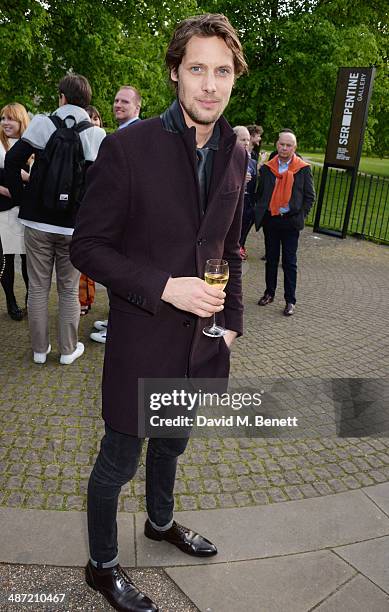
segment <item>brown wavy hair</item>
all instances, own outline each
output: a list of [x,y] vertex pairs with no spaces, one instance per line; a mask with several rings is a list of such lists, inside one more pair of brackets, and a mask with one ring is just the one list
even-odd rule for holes
[[[16,121],[20,123],[20,136],[24,133],[30,121],[27,111],[24,106],[17,102],[13,102],[3,107],[0,112],[0,117],[5,115]],[[4,147],[7,152],[10,147],[9,139],[4,132],[0,123],[0,140]]]
[[63,94],[65,97],[68,104],[72,104],[84,108],[89,105],[92,98],[92,90],[88,80],[82,75],[71,73],[67,73],[60,81],[58,85],[58,91],[59,95]]
[[[209,37],[216,36],[223,39],[228,48],[233,52],[235,78],[248,71],[247,64],[245,60],[241,43],[235,30],[226,16],[222,14],[204,14],[185,19],[178,24],[174,32],[165,56],[165,61],[170,73],[173,69],[176,73],[185,53],[186,45],[193,36],[204,37]],[[173,82],[174,86],[177,87],[177,83]]]

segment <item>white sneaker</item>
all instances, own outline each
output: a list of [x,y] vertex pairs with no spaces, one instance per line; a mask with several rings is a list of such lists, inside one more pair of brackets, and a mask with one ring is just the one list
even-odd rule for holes
[[44,364],[46,361],[47,356],[51,351],[51,346],[49,343],[47,351],[43,353],[35,352],[34,351],[33,358],[34,362],[40,364]]
[[93,324],[96,329],[100,331],[106,331],[108,323],[108,320],[104,320],[102,321],[95,321],[94,324]]
[[67,365],[71,364],[72,363],[83,354],[85,348],[83,343],[79,342],[77,342],[77,344],[76,348],[74,352],[68,355],[63,355],[61,354],[60,360],[60,364]]
[[90,337],[93,341],[101,343],[106,343],[107,330],[104,331],[92,332],[90,335]]

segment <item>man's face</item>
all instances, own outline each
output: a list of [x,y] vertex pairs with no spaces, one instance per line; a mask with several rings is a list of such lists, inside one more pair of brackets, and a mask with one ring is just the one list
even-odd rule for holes
[[238,143],[244,147],[248,152],[249,148],[250,140],[250,135],[249,131],[245,128],[242,127],[242,128],[238,130],[237,134],[237,143]]
[[193,36],[186,45],[185,53],[177,72],[172,69],[171,74],[172,80],[178,83],[178,97],[184,112],[185,119],[188,126],[211,125],[215,123],[222,114],[229,101],[234,81],[234,69],[233,54],[222,38],[216,36],[204,37]]
[[118,91],[115,97],[113,105],[113,111],[116,119],[119,125],[133,118],[138,116],[140,108],[136,102],[134,92],[131,90],[126,89],[122,89]]
[[289,133],[281,133],[277,142],[276,146],[279,158],[283,161],[286,162],[290,160],[295,152],[297,144],[296,139],[294,135]]

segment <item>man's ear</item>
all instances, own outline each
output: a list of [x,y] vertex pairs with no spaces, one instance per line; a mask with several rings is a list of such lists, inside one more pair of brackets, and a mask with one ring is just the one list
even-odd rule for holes
[[64,94],[62,93],[60,93],[59,96],[59,106],[62,106],[68,104],[67,100]]
[[170,77],[172,81],[177,82],[178,82],[178,72],[176,68],[172,68],[170,72]]

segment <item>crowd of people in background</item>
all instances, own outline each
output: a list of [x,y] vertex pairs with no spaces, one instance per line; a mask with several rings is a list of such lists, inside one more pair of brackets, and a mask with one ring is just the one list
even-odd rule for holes
[[[71,169],[71,177],[64,176],[69,155],[73,156],[73,143],[66,140],[67,127],[77,126],[77,141],[83,152],[83,164],[85,169],[96,160],[100,145],[106,134],[103,129],[91,123],[89,115],[85,109],[91,101],[92,91],[86,77],[70,74],[62,78],[58,86],[58,107],[51,116],[39,114],[34,117],[21,137],[8,151],[5,160],[5,177],[12,201],[21,205],[18,216],[19,226],[24,229],[24,242],[27,258],[28,284],[28,297],[27,302],[28,318],[34,363],[44,364],[51,349],[49,330],[49,298],[53,273],[55,268],[59,308],[58,323],[58,344],[61,364],[69,365],[83,354],[84,346],[78,339],[78,330],[81,310],[79,298],[80,273],[70,262],[69,252],[76,216],[76,207],[68,205],[77,186],[73,183],[73,165]],[[21,175],[21,169],[34,156],[30,178],[25,189]],[[57,181],[64,192],[59,195],[59,203],[55,194]],[[55,169],[51,159],[60,160],[60,166]],[[43,183],[39,177],[45,168],[46,172]],[[64,193],[68,183],[70,192]],[[61,151],[66,155],[60,159]]]
[[[31,167],[39,158],[55,128],[47,115],[37,115],[30,124],[30,116],[23,105],[15,102],[7,105],[1,110],[0,121],[0,235],[3,258],[1,282],[5,295],[8,314],[14,321],[21,321],[28,314],[35,363],[45,363],[47,354],[51,351],[48,329],[48,302],[53,266],[55,261],[59,302],[59,344],[62,364],[70,364],[83,353],[84,348],[77,335],[79,317],[88,314],[95,299],[96,290],[94,280],[74,270],[67,255],[75,219],[67,219],[61,226],[61,219],[28,211],[26,216],[26,205],[20,215],[22,190],[29,180]],[[278,262],[281,243],[283,255],[282,260],[286,285],[285,299],[289,316],[294,313],[297,262],[296,257],[299,227],[294,234],[293,252],[290,256],[291,241],[279,240],[275,248],[269,238],[269,227],[270,208],[258,223],[258,201],[260,197],[261,168],[280,152],[276,150],[270,155],[260,148],[264,129],[259,125],[251,124],[246,126],[238,125],[233,128],[238,144],[246,150],[248,158],[241,233],[239,244],[241,259],[245,261],[248,257],[246,242],[250,231],[255,224],[257,230],[264,225],[266,253],[262,258],[266,262],[266,290],[258,305],[267,305],[274,300]],[[105,135],[102,118],[97,108],[90,105],[91,93],[89,84],[84,86],[86,94],[84,100],[71,100],[71,75],[63,78],[59,87],[60,106],[53,114],[63,118],[70,113],[76,115],[78,121],[89,119],[90,127],[81,137],[89,165],[97,157],[99,147]],[[140,121],[141,96],[136,88],[124,84],[114,96],[113,113],[120,130]],[[13,176],[15,193],[11,193],[6,183],[4,165],[6,155],[20,138],[23,144],[21,148],[22,155],[17,158],[18,166]],[[25,287],[25,295],[22,306],[17,303],[14,290],[15,268],[15,254],[21,258],[21,269]],[[90,337],[93,341],[106,344],[108,319],[95,321]],[[288,152],[294,154],[297,142],[294,133],[287,129],[283,135],[292,140],[292,146]],[[56,243],[49,245],[48,236],[52,230],[56,235]],[[100,131],[97,139],[88,137],[96,127]],[[282,210],[273,223],[279,221],[289,210]],[[313,202],[313,186],[310,182],[309,200]],[[66,83],[70,84],[70,91],[63,93]],[[61,254],[59,242],[66,251]],[[15,155],[7,155],[13,162]],[[299,171],[304,163],[298,163]]]
[[[5,295],[8,314],[14,321],[21,321],[28,313],[35,363],[45,363],[47,355],[51,350],[51,345],[48,341],[48,299],[52,273],[51,263],[56,262],[57,284],[60,312],[59,326],[59,341],[62,363],[69,363],[82,354],[83,349],[80,342],[75,341],[79,316],[85,316],[91,310],[96,292],[94,280],[81,273],[78,283],[75,278],[70,289],[68,277],[62,284],[61,266],[64,262],[73,273],[73,267],[67,257],[62,258],[58,243],[48,249],[48,269],[44,272],[45,282],[40,274],[37,288],[34,282],[31,296],[28,291],[29,280],[25,241],[26,226],[29,242],[31,230],[38,231],[39,245],[48,233],[70,237],[59,239],[68,245],[73,229],[73,220],[66,219],[65,227],[60,225],[61,220],[53,220],[52,215],[40,212],[39,218],[25,219],[20,213],[21,193],[19,184],[18,197],[14,198],[6,185],[4,163],[6,154],[23,135],[30,123],[30,115],[24,106],[18,103],[10,103],[1,110],[0,121],[0,206],[1,282]],[[83,100],[72,100],[71,92],[61,101],[62,92],[59,96],[61,106],[52,114],[64,117],[68,114],[75,114],[78,120],[86,120],[86,113],[91,126],[101,129],[100,135],[93,153],[89,150],[88,133],[83,136],[86,155],[95,158],[104,135],[102,118],[98,109],[90,104],[91,92],[88,82]],[[113,113],[120,129],[140,121],[141,95],[135,87],[124,85],[118,90],[113,103]],[[31,146],[30,155],[20,172],[21,180],[27,183],[30,177],[30,171],[34,161],[39,159],[53,131],[47,127],[51,121],[47,115],[36,115],[32,124],[34,143],[29,132],[25,136],[24,143]],[[18,304],[14,292],[15,270],[15,255],[20,256],[22,273],[26,289],[22,308]],[[94,329],[89,336],[93,341],[105,344],[108,320],[94,321]],[[44,254],[36,249],[37,245],[30,251],[29,268],[33,267],[34,255],[37,263],[45,259]],[[62,80],[58,89],[66,87],[66,82],[71,83],[71,76]],[[71,333],[71,340],[67,339],[65,343],[60,340],[64,333]],[[45,135],[40,137],[39,130]],[[76,302],[76,284],[78,298]],[[40,297],[36,295],[37,291],[41,293]]]

